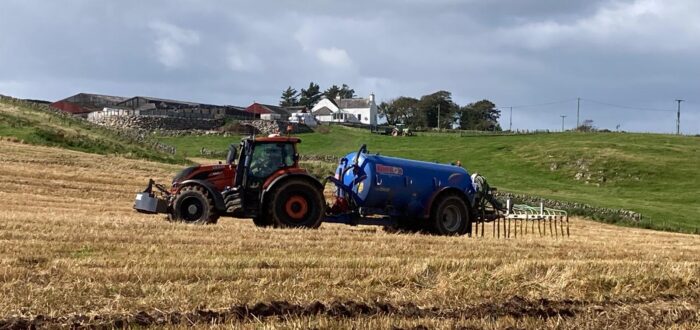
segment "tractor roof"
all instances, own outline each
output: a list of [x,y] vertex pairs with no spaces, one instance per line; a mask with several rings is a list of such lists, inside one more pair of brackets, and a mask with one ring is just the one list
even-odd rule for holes
[[257,142],[277,142],[296,143],[301,143],[301,139],[296,137],[280,136],[276,136],[274,137],[267,137],[255,138],[256,143]]

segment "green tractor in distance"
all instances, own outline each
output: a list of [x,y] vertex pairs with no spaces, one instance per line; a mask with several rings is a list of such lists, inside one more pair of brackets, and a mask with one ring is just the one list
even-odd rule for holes
[[407,127],[403,124],[396,124],[392,131],[391,135],[394,136],[413,136],[413,132]]

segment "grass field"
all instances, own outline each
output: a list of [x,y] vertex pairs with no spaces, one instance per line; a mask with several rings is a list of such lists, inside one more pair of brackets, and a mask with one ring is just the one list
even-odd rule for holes
[[0,138],[23,142],[38,145],[56,146],[68,149],[101,154],[119,155],[130,158],[138,158],[170,163],[183,163],[188,162],[182,157],[177,157],[152,148],[144,141],[137,142],[119,135],[112,131],[72,117],[62,116],[27,102],[0,98]]
[[[643,214],[643,222],[635,225],[659,229],[700,233],[700,205],[697,201],[700,190],[700,138],[654,134],[614,133],[562,133],[503,136],[461,136],[453,134],[407,137],[395,137],[375,135],[362,130],[333,125],[327,134],[316,133],[302,134],[301,153],[342,156],[366,143],[370,151],[386,155],[430,161],[447,162],[461,161],[470,172],[478,172],[486,176],[492,185],[509,192],[535,195],[551,199],[583,203],[599,207],[628,209]],[[210,150],[226,150],[227,146],[237,139],[214,136],[161,138],[164,142],[176,146],[180,152],[195,156],[203,146]]]
[[[134,194],[144,187],[149,177],[167,181],[180,166],[0,141],[0,197],[3,201],[0,228],[0,326],[29,326],[31,321],[48,327],[87,324],[110,326],[204,326],[215,320],[222,327],[261,328],[438,328],[493,329],[510,327],[540,329],[663,328],[691,329],[700,327],[700,236],[621,227],[577,219],[572,220],[570,239],[528,236],[508,240],[489,238],[445,237],[386,233],[377,228],[324,225],[318,230],[259,229],[247,220],[222,219],[217,225],[201,226],[167,222],[160,216],[140,215],[131,210]],[[320,135],[305,137],[306,147],[329,153],[351,148],[351,142],[340,142],[332,150]],[[486,160],[470,162],[492,177],[507,176],[505,164],[489,173]],[[399,142],[392,150],[415,156],[420,153]],[[371,151],[387,146],[380,137],[369,140]],[[525,157],[522,165],[535,169],[538,160]],[[546,169],[541,171],[554,183],[559,182]],[[497,148],[494,142],[471,148]]]

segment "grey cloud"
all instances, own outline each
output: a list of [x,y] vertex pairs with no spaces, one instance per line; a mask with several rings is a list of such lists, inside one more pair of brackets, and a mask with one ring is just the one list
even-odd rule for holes
[[[441,89],[450,90],[461,105],[487,97],[500,106],[540,103],[553,100],[582,98],[638,107],[672,109],[675,97],[690,99],[684,106],[687,133],[700,133],[699,104],[691,102],[700,84],[700,22],[700,6],[693,0],[667,2],[658,0],[536,1],[504,0],[433,0],[332,1],[316,0],[293,2],[263,1],[91,1],[5,0],[0,16],[0,92],[24,97],[56,99],[81,91],[128,95],[142,94],[217,103],[247,105],[255,101],[277,103],[281,90],[290,85],[299,89],[314,81],[326,87],[334,83],[348,83],[362,96],[374,91],[380,100],[405,95],[418,96]],[[601,127],[612,128],[619,123],[627,130],[671,132],[674,127],[673,117],[662,112],[636,111],[583,102],[583,113]],[[514,128],[560,128],[562,113],[571,127],[575,121],[575,100],[562,104],[514,109]]]

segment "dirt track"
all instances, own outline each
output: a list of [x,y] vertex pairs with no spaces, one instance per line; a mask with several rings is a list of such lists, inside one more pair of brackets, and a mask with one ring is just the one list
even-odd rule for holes
[[[491,302],[455,309],[442,309],[434,307],[420,307],[410,303],[395,305],[380,302],[366,303],[351,301],[335,301],[326,305],[318,301],[305,305],[293,304],[286,301],[276,301],[251,305],[234,305],[229,308],[216,310],[202,309],[186,312],[141,311],[126,315],[83,315],[79,314],[56,317],[48,317],[41,315],[30,317],[11,317],[0,321],[0,329],[21,329],[59,326],[77,328],[120,328],[136,326],[142,327],[172,325],[225,325],[274,317],[287,318],[324,315],[335,318],[347,318],[370,317],[377,315],[419,319],[428,318],[453,319],[457,320],[508,317],[516,319],[529,318],[547,319],[552,318],[569,318],[581,314],[615,314],[616,310],[624,306],[638,313],[651,316],[650,320],[654,326],[665,326],[688,324],[699,321],[698,304],[688,306],[677,301],[678,297],[667,297],[659,301],[649,301],[640,299],[632,301],[610,301],[603,303],[570,300],[554,301],[546,299],[530,300],[517,296],[502,302]],[[660,309],[652,307],[661,303],[671,303],[672,309]]]

